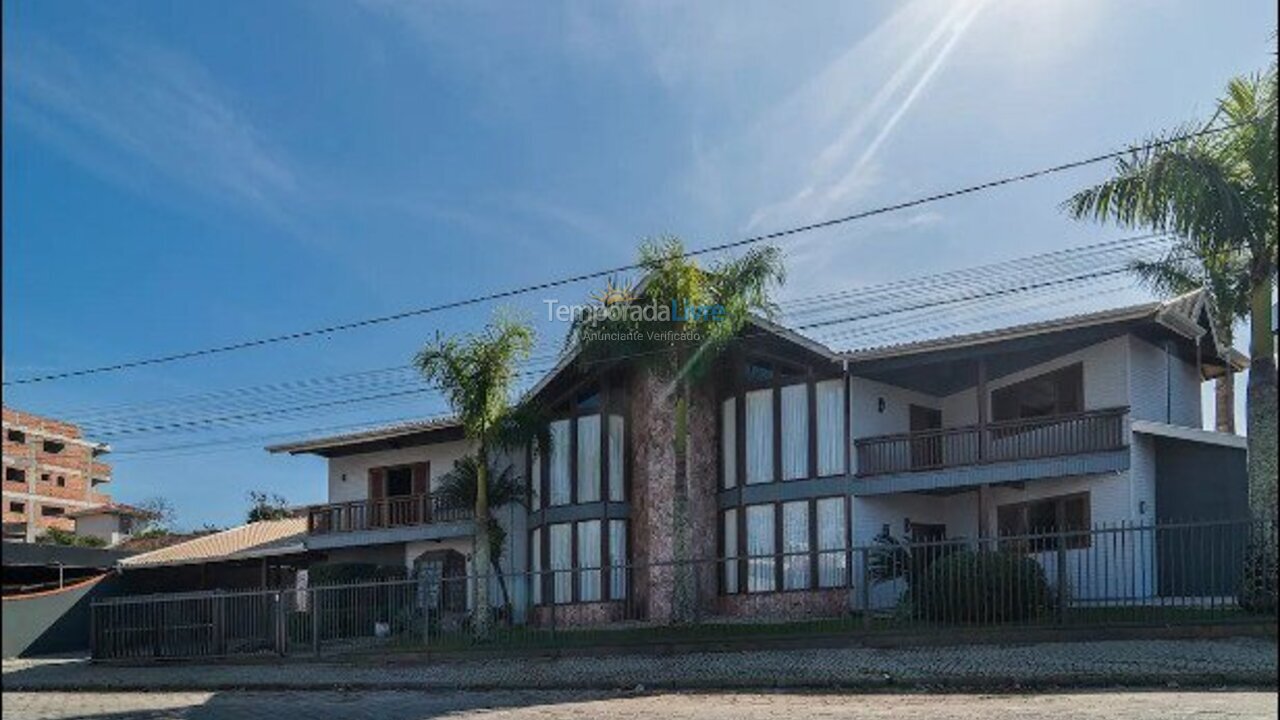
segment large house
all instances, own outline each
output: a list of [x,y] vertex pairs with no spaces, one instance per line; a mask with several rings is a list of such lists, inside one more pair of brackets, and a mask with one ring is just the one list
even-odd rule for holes
[[[1244,438],[1201,430],[1201,383],[1245,364],[1241,355],[1219,344],[1201,292],[1166,301],[932,341],[839,353],[767,321],[755,321],[692,392],[687,462],[677,468],[668,390],[628,362],[584,364],[569,355],[529,392],[550,419],[551,449],[541,457],[529,450],[506,459],[529,484],[528,510],[512,505],[494,510],[508,533],[503,572],[535,580],[510,583],[511,598],[540,622],[554,605],[560,622],[598,622],[626,615],[660,621],[677,617],[687,603],[719,615],[838,612],[863,603],[892,603],[894,587],[862,593],[859,549],[882,535],[912,539],[983,538],[1187,519],[1238,518],[1247,515]],[[319,455],[328,459],[327,503],[307,508],[303,546],[318,561],[416,565],[447,555],[469,568],[472,527],[470,509],[444,505],[431,492],[470,446],[456,421],[433,420],[272,446],[270,452]],[[1125,546],[1109,552],[1108,562],[1127,571],[1132,593],[1160,593],[1160,549]],[[1044,564],[1084,562],[1091,538],[1074,535],[1066,551],[1027,546]],[[1086,573],[1060,573],[1077,599],[1103,595]],[[701,561],[684,581],[673,562]]]

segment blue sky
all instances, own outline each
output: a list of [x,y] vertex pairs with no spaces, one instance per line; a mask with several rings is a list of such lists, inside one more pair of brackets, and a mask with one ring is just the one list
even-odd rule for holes
[[[1226,79],[1267,65],[1276,16],[1273,2],[918,1],[897,3],[714,3],[68,2],[4,3],[4,377],[8,380],[347,321],[628,262],[639,239],[671,232],[696,246],[780,228],[1105,151],[1208,113]],[[790,275],[783,299],[958,268],[1119,237],[1123,232],[1069,221],[1057,207],[1065,197],[1106,172],[1098,167],[800,237],[785,244]],[[438,400],[413,396],[277,420],[113,438],[116,497],[129,502],[160,494],[175,502],[183,526],[238,521],[249,489],[271,489],[298,503],[324,499],[321,461],[264,454],[260,437],[437,413]],[[90,409],[396,366],[433,334],[477,327],[490,309],[470,308],[339,335],[90,378],[5,388],[5,404],[73,417]],[[547,296],[576,302],[599,288],[581,285],[516,302],[535,317]],[[1143,297],[1135,290],[1111,287],[1110,305]],[[544,347],[555,348],[563,329],[542,324]],[[160,453],[156,447],[226,443]]]

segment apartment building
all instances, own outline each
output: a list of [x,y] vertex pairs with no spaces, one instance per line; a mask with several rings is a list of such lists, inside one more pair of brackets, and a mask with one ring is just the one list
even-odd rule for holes
[[79,427],[65,422],[3,407],[3,523],[5,539],[32,542],[48,529],[55,528],[69,532],[75,529],[73,513],[112,502],[104,487],[111,481],[111,467],[99,458],[110,451],[109,445],[85,439]]

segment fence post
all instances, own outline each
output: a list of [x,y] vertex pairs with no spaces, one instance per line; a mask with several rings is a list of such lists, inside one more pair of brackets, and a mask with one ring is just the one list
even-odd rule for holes
[[285,626],[285,618],[284,605],[282,593],[277,592],[272,595],[273,601],[275,605],[274,618],[275,616],[275,640],[276,652],[282,656],[286,654],[287,650],[287,629]]
[[870,592],[869,551],[865,546],[860,549],[860,584],[860,591],[862,610],[862,622],[864,630],[869,628],[871,623]]
[[1056,536],[1056,575],[1057,619],[1060,624],[1065,624],[1067,614],[1068,592],[1067,582],[1066,549],[1066,538],[1063,532],[1059,531]]
[[319,656],[321,649],[321,642],[320,593],[316,587],[309,587],[306,591],[309,597],[309,606],[311,614],[312,636],[312,646],[313,654]]
[[97,620],[98,606],[98,600],[93,600],[90,605],[89,612],[89,624],[90,628],[89,637],[89,650],[91,659],[98,659],[98,643],[97,632],[98,624]]

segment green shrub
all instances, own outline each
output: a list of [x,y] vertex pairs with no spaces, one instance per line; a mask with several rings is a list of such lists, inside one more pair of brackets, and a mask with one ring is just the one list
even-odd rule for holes
[[1277,556],[1274,548],[1257,545],[1252,545],[1246,550],[1246,554],[1238,597],[1238,602],[1241,608],[1251,613],[1273,615],[1277,614]]
[[914,617],[936,622],[957,623],[993,623],[1034,618],[1049,610],[1052,596],[1042,568],[1034,559],[1018,553],[1003,551],[979,551],[966,550],[950,554],[931,563],[909,590],[909,599]]
[[100,538],[92,536],[83,536],[67,531],[56,528],[48,528],[42,535],[37,538],[38,543],[78,547],[102,548],[106,546],[106,541]]

